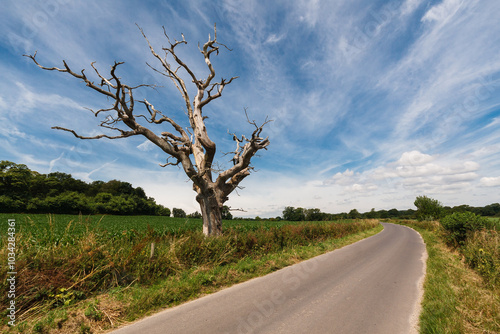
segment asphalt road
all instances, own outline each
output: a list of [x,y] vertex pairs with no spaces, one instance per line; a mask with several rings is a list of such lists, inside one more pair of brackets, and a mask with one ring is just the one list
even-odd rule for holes
[[424,278],[426,253],[423,241],[418,233],[407,227],[383,223],[384,230],[376,235],[340,249],[283,269],[263,277],[251,280],[213,294],[159,313],[113,332],[117,334],[143,333],[216,334],[277,333],[295,334],[356,333],[384,334],[417,333],[415,328],[420,310],[421,286]]

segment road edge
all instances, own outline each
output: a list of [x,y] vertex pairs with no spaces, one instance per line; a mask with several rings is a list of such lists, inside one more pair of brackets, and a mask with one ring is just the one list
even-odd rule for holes
[[408,226],[404,225],[399,225],[411,229],[417,233],[422,241],[424,247],[424,251],[420,259],[422,263],[422,272],[417,282],[417,299],[414,304],[412,313],[410,316],[410,325],[411,327],[410,334],[418,334],[420,331],[420,315],[422,311],[422,305],[424,294],[424,285],[426,277],[427,271],[427,262],[428,256],[427,249],[427,245],[425,241],[420,233],[414,229]]

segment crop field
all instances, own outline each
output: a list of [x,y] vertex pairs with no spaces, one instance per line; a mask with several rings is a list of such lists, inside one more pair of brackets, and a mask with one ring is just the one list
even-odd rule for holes
[[[61,322],[71,323],[70,309],[75,308],[79,310],[97,298],[112,299],[120,305],[121,313],[116,319],[121,321],[125,318],[131,319],[156,309],[191,299],[198,295],[263,274],[336,247],[346,238],[360,236],[380,231],[381,227],[376,220],[357,221],[347,220],[338,221],[310,222],[232,220],[223,221],[224,232],[222,236],[215,238],[207,238],[202,234],[202,219],[173,218],[157,216],[121,216],[97,215],[91,216],[28,214],[0,214],[1,227],[0,250],[0,260],[6,264],[9,255],[8,220],[15,219],[15,237],[16,303],[18,319],[23,325],[16,328],[30,328],[35,332],[59,326]],[[115,321],[103,320],[97,325],[91,316],[85,315],[85,320],[81,323],[105,327],[112,326]],[[1,294],[0,304],[8,303],[7,294]],[[7,276],[7,266],[1,266],[0,276]],[[60,309],[63,315],[61,319],[53,321]],[[7,289],[7,282],[0,283],[0,290]],[[0,314],[4,320],[7,318],[3,309]],[[155,291],[159,285],[163,287],[161,291]],[[88,313],[98,306],[93,305]],[[44,316],[48,311],[52,316]]]
[[[6,214],[0,213],[0,226],[5,227],[9,219],[15,219],[17,233],[30,233],[36,238],[45,239],[50,238],[54,240],[78,235],[92,231],[106,231],[109,236],[125,235],[129,233],[141,233],[147,231],[154,231],[155,236],[168,235],[180,235],[186,231],[202,231],[202,219],[178,218],[159,216],[127,216],[103,215],[29,214]],[[288,225],[299,225],[305,223],[294,221],[269,221],[241,220],[223,220],[223,229],[242,232],[247,231],[254,231],[258,229],[266,229]],[[353,221],[348,219],[336,222],[348,223]],[[314,224],[325,224],[328,222],[314,222]]]
[[500,231],[500,218],[496,217],[487,217],[490,222],[494,223],[495,227],[496,225],[496,230],[499,231]]

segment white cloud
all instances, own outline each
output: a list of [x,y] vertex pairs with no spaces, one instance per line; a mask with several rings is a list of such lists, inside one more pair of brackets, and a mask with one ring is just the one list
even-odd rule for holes
[[500,117],[498,117],[494,118],[487,126],[484,127],[487,128],[494,127],[500,125]]
[[60,107],[66,107],[70,109],[78,109],[82,110],[85,109],[75,101],[70,98],[62,96],[58,94],[44,94],[35,92],[31,88],[20,82],[16,82],[15,84],[18,89],[17,91],[18,95],[15,99],[16,100],[13,104],[13,109],[21,112],[25,112],[29,111],[38,110],[42,107],[44,108],[57,106]]
[[146,152],[153,151],[151,150],[155,149],[155,145],[150,141],[149,140],[145,140],[142,144],[138,145],[137,148],[142,151]]
[[462,0],[443,0],[440,4],[436,5],[428,10],[426,14],[423,16],[422,21],[439,21],[437,22],[445,21],[452,17],[459,9],[463,2]]
[[418,151],[412,151],[410,152],[404,152],[401,157],[396,163],[397,165],[402,166],[421,166],[429,163],[435,159],[431,156],[426,154],[424,154]]
[[286,35],[282,35],[270,34],[268,38],[265,40],[264,44],[274,44],[282,40],[285,36]]
[[437,156],[433,156],[422,153],[418,151],[404,152],[400,159],[394,163],[390,163],[384,167],[378,168],[373,171],[373,176],[375,179],[390,178],[412,179],[420,177],[424,177],[433,178],[439,182],[453,182],[454,179],[461,180],[464,178],[470,178],[474,171],[477,171],[480,167],[479,163],[472,161],[447,161]]
[[500,151],[500,144],[493,144],[495,145],[490,145],[482,146],[478,149],[475,150],[469,155],[473,158],[480,158],[484,157],[493,156],[499,153]]
[[372,183],[361,184],[355,183],[355,184],[348,186],[344,188],[345,193],[366,193],[374,191],[378,189],[378,186]]
[[401,197],[408,193],[451,194],[458,191],[464,191],[474,185],[480,177],[477,172],[481,167],[476,161],[463,161],[447,158],[443,156],[425,154],[418,151],[409,151],[402,154],[398,160],[361,173],[356,173],[348,169],[342,173],[338,172],[324,183],[329,186],[342,186],[344,194],[367,194],[376,195],[381,197],[388,196],[393,200],[397,199],[396,193],[401,192]]
[[357,178],[354,177],[354,172],[348,169],[343,172],[343,173],[339,172],[337,173],[332,177],[324,182],[325,185],[332,184],[345,185],[349,185],[353,183]]
[[480,184],[485,187],[496,187],[500,186],[500,177],[484,177],[480,179]]

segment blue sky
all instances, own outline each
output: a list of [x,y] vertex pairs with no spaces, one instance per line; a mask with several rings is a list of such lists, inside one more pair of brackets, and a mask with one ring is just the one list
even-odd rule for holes
[[412,208],[416,196],[428,195],[449,206],[464,204],[481,206],[499,201],[500,175],[500,2],[496,0],[410,0],[388,1],[361,0],[259,1],[82,1],[54,0],[46,1],[3,1],[0,16],[0,123],[0,159],[24,163],[39,172],[62,171],[87,181],[117,179],[143,187],[147,194],[168,207],[180,207],[189,212],[199,210],[191,186],[182,170],[175,167],[160,168],[166,158],[162,152],[139,137],[117,140],[80,141],[68,133],[50,129],[55,125],[77,129],[82,136],[99,134],[98,120],[84,108],[100,109],[110,103],[68,75],[40,70],[21,54],[38,52],[37,61],[47,66],[61,66],[63,58],[75,70],[86,68],[89,74],[91,61],[104,73],[115,60],[126,62],[118,70],[125,83],[162,85],[156,90],[143,90],[138,97],[146,98],[165,113],[186,126],[182,101],[175,87],[147,67],[146,61],[155,64],[146,43],[135,24],[141,25],[156,50],[167,44],[161,26],[173,38],[180,39],[182,32],[188,42],[180,54],[200,77],[207,73],[197,45],[206,42],[217,22],[218,40],[233,50],[223,50],[214,62],[218,78],[240,76],[224,90],[223,97],[211,103],[205,110],[209,134],[216,141],[221,165],[229,166],[229,158],[221,153],[235,150],[228,131],[249,135],[253,128],[246,122],[244,107],[256,122],[263,122],[268,115],[273,121],[263,131],[272,140],[269,148],[253,160],[256,172],[242,182],[243,189],[231,195],[228,205],[247,211],[237,215],[271,217],[280,215],[285,206],[320,208],[323,212],[367,211],[371,209]]

